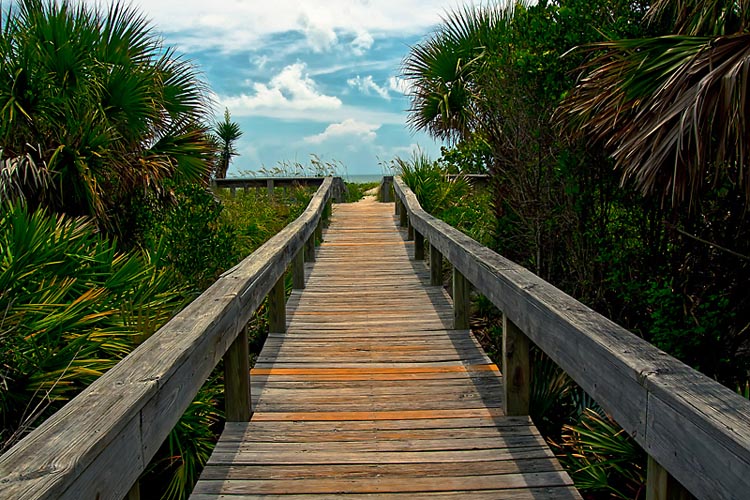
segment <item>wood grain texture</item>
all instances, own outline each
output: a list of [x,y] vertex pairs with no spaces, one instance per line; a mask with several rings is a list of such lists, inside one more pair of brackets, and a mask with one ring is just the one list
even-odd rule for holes
[[415,229],[423,234],[465,277],[582,387],[660,464],[697,498],[746,498],[750,487],[750,402],[673,358],[567,295],[521,266],[499,255],[421,209],[414,193],[396,176],[393,186],[397,202],[403,203],[406,216]]
[[504,314],[503,321],[503,373],[505,374],[504,395],[505,404],[504,409],[507,415],[529,415],[531,384],[530,347],[528,338]]
[[157,450],[219,361],[307,239],[312,236],[331,193],[332,179],[324,180],[305,212],[238,265],[225,273],[207,290],[135,350],[0,458],[0,499],[70,498],[121,499],[126,496]]
[[503,411],[502,376],[468,329],[454,329],[452,300],[441,284],[433,285],[425,261],[415,260],[415,250],[391,205],[369,201],[336,206],[314,263],[308,264],[305,291],[293,291],[287,303],[287,333],[270,333],[251,373],[254,415],[248,424],[228,424],[193,494],[193,498],[262,498],[280,495],[303,498],[381,497],[417,498],[434,495],[461,498],[525,498],[560,498],[581,498],[528,417],[506,417]]

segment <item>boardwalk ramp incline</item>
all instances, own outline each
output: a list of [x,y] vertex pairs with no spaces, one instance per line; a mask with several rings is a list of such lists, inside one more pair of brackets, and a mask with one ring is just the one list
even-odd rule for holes
[[506,417],[503,412],[502,376],[467,329],[455,329],[452,300],[442,285],[430,285],[430,271],[423,260],[415,260],[415,247],[393,213],[393,205],[368,199],[358,203],[337,205],[314,260],[307,264],[304,290],[294,290],[287,304],[286,332],[271,333],[251,372],[253,416],[249,422],[229,422],[191,498],[198,500],[213,498],[346,498],[350,497],[568,499],[581,498],[528,417]]

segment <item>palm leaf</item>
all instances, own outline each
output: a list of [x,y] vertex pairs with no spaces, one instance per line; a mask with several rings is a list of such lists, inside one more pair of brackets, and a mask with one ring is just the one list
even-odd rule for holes
[[741,34],[715,38],[675,36],[608,42],[592,46],[605,52],[587,64],[589,73],[571,93],[561,108],[571,120],[570,125],[588,132],[609,147],[625,179],[631,179],[646,194],[655,192],[677,203],[692,199],[705,185],[727,177],[742,186],[750,198],[750,183],[748,179],[748,142],[750,135],[747,125],[748,109],[747,87],[750,68],[750,34]]

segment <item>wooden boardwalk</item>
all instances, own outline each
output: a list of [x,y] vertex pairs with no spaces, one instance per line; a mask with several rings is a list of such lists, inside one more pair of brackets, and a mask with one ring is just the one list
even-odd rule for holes
[[413,261],[413,243],[405,241],[407,233],[396,228],[392,205],[368,200],[354,204],[335,204],[332,219],[314,263],[309,265],[305,290],[293,292],[288,304],[288,333],[270,335],[252,371],[253,416],[250,422],[228,424],[191,498],[198,500],[213,498],[381,498],[572,499],[581,498],[528,417],[503,417],[501,375],[469,332],[452,329],[452,304],[443,287],[429,286],[429,272],[423,262]]

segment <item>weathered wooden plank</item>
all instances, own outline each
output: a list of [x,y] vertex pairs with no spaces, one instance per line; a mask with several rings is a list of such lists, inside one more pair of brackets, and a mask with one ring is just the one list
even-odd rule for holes
[[530,358],[529,353],[530,345],[527,337],[504,314],[503,321],[503,358],[504,390],[505,414],[510,415],[525,415],[529,414],[531,379]]
[[380,441],[384,440],[395,441],[431,439],[480,439],[502,436],[522,435],[527,436],[537,435],[527,426],[493,426],[469,428],[448,428],[442,427],[409,429],[411,428],[380,429],[371,421],[368,428],[356,430],[345,426],[336,431],[317,431],[299,427],[289,428],[285,433],[274,428],[270,430],[264,430],[255,426],[244,426],[240,428],[225,429],[222,435],[222,442],[226,443],[243,441],[243,443],[266,442],[307,443],[318,443],[348,441]]
[[470,291],[470,285],[466,279],[456,267],[454,267],[452,280],[453,286],[453,329],[469,329],[470,303],[469,295]]
[[303,215],[271,239],[250,257],[225,274],[204,293],[128,356],[0,458],[0,498],[64,498],[67,494],[74,498],[124,498],[173,426],[262,300],[271,285],[281,275],[304,240],[313,232],[325,202],[330,196],[331,180],[323,184]]
[[346,453],[339,452],[333,447],[324,452],[309,453],[299,450],[262,452],[250,450],[244,452],[212,453],[211,463],[232,464],[237,465],[263,463],[270,465],[291,465],[336,463],[345,464],[365,464],[372,463],[393,464],[434,463],[481,462],[492,460],[503,460],[548,458],[549,456],[543,447],[535,446],[506,449],[502,448],[493,448],[466,450],[434,451],[419,451],[389,452],[385,451]]
[[297,252],[294,258],[292,266],[293,284],[293,289],[300,290],[305,289],[305,279],[304,256],[304,248]]
[[[282,492],[290,496],[317,493],[319,498],[338,497],[342,492],[385,495],[411,492],[410,497],[453,491],[517,491],[539,491],[534,485],[548,485],[547,491],[565,490],[569,498],[578,498],[569,480],[528,418],[504,417],[503,400],[500,374],[467,329],[453,330],[452,300],[441,287],[426,288],[431,276],[424,262],[409,260],[415,249],[403,244],[404,235],[395,231],[393,216],[360,218],[357,225],[344,222],[368,204],[337,206],[315,263],[307,266],[308,277],[304,293],[293,292],[288,302],[288,326],[286,334],[271,334],[252,371],[255,412],[252,421],[242,426],[228,425],[194,496],[199,498],[201,493],[263,496]],[[337,230],[342,220],[346,229],[344,236]],[[383,230],[362,227],[373,223]],[[379,210],[389,208],[373,204]]]
[[[277,480],[288,480],[325,477],[341,479],[346,478],[369,478],[386,476],[392,478],[412,478],[416,477],[435,478],[446,474],[446,464],[426,463],[413,464],[406,468],[401,464],[334,464],[276,465],[272,466],[254,465],[237,466],[227,465],[210,466],[202,478],[210,480],[258,479]],[[450,473],[459,476],[518,473],[523,471],[540,472],[561,470],[559,464],[556,460],[545,458],[536,459],[504,460],[470,462],[457,462],[450,465]]]
[[494,408],[451,409],[384,411],[351,411],[329,412],[258,412],[253,415],[254,421],[320,421],[361,420],[373,421],[382,420],[425,419],[481,417],[498,417],[504,415],[500,407]]
[[230,422],[240,422],[249,421],[251,414],[251,408],[249,367],[249,349],[247,328],[244,328],[237,337],[228,350],[224,357],[225,397],[225,419]]
[[365,367],[358,366],[352,367],[321,367],[299,368],[253,368],[251,372],[253,376],[260,375],[332,375],[344,377],[350,374],[362,374],[366,375],[383,374],[397,374],[401,375],[411,373],[453,373],[470,374],[480,372],[500,372],[495,364],[471,364],[463,365],[455,364],[439,366],[425,366],[418,363],[410,366],[387,366]]
[[685,488],[675,479],[659,464],[652,457],[648,456],[646,490],[646,500],[690,500],[693,498]]
[[423,211],[411,192],[397,177],[394,181],[395,191],[416,230],[422,232],[471,282],[499,308],[529,337],[605,408],[627,432],[676,478],[699,498],[742,498],[750,488],[750,402],[703,376],[575,300],[518,265],[500,256]]
[[268,297],[268,308],[269,331],[277,333],[282,333],[286,331],[286,307],[285,280],[282,274],[277,280]]
[[[405,493],[341,494],[343,493],[326,495],[326,498],[334,498],[338,500],[359,500],[373,498],[384,500],[392,499],[397,500],[463,500],[467,499],[476,500],[496,500],[500,498],[507,500],[562,500],[581,499],[578,495],[568,487],[546,487],[542,488],[491,490],[478,491],[474,490],[466,490],[450,492],[441,492],[421,493],[409,492]],[[313,494],[285,495],[264,494],[242,495],[214,495],[196,494],[190,499],[199,500],[239,500],[256,499],[303,500],[320,499],[320,495]]]
[[470,483],[475,490],[517,489],[527,487],[541,487],[570,486],[571,482],[567,475],[556,472],[533,472],[535,473],[458,476],[445,475],[440,477],[440,481],[430,478],[411,477],[407,480],[401,479],[379,478],[375,480],[368,478],[336,479],[303,479],[285,482],[271,482],[260,480],[202,481],[195,493],[222,494],[260,494],[264,493],[277,494],[296,494],[300,493],[315,494],[329,494],[344,491],[355,493],[387,493],[410,492],[447,491],[459,489]]
[[[335,442],[335,447],[331,446],[331,442],[298,442],[294,443],[286,442],[226,442],[222,440],[217,444],[215,450],[217,454],[275,454],[292,453],[305,455],[319,453],[337,452],[344,454],[360,454],[385,452],[438,451],[458,451],[500,449],[505,450],[515,448],[532,448],[537,447],[541,450],[545,450],[544,441],[540,436],[530,435],[501,435],[492,437],[474,438],[431,439],[411,440],[383,440],[341,441]],[[545,456],[551,456],[550,452]]]

